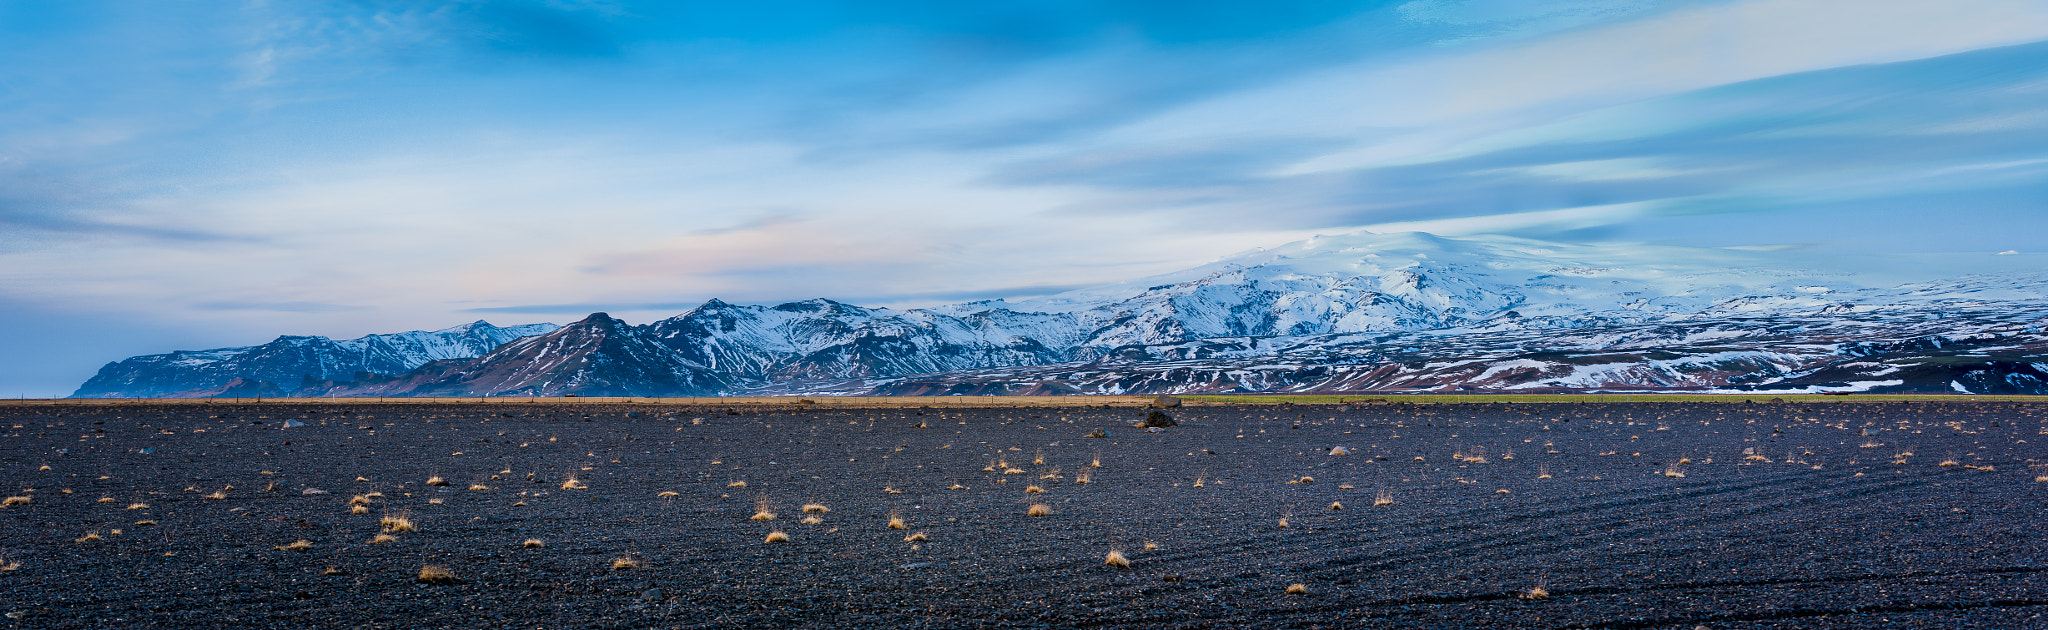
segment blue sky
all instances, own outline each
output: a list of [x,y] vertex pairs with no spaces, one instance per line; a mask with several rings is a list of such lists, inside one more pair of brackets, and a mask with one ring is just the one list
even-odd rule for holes
[[0,0],[0,366],[0,394],[62,395],[101,364],[130,354],[258,342],[286,333],[345,337],[466,322],[566,321],[600,308],[641,323],[713,297],[748,303],[824,296],[871,305],[914,305],[1041,293],[1187,268],[1235,251],[1351,228],[1827,252],[2048,252],[2048,5],[2035,0],[1740,0],[1716,2],[1473,0],[1374,2],[989,2],[263,1],[196,3]]

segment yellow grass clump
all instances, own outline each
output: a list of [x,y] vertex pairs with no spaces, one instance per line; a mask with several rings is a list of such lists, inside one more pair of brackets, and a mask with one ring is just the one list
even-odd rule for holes
[[810,524],[814,525],[823,523],[823,519],[815,515],[806,515],[805,517],[801,518],[799,522],[806,524]]
[[611,570],[628,570],[637,569],[642,567],[642,563],[636,559],[628,556],[622,556],[614,559],[611,565]]
[[118,501],[112,497],[102,497],[95,502],[104,504],[108,503],[114,503]]
[[223,500],[227,498],[226,488],[209,494],[204,495],[203,498],[215,500]]
[[1288,515],[1284,515],[1278,519],[1277,526],[1281,528],[1287,528],[1291,527]]
[[921,531],[908,535],[903,539],[907,542],[920,542],[928,540],[927,535]]
[[1332,502],[1329,507],[1330,510],[1335,511],[1345,509],[1341,502]]
[[367,495],[353,495],[349,501],[349,505],[368,505],[372,501]]
[[467,487],[467,490],[472,491],[486,491],[491,489],[487,486],[480,483],[473,483]]
[[765,497],[757,501],[757,507],[756,511],[750,518],[750,520],[757,521],[765,521],[774,520],[778,514],[771,510],[769,502]]
[[779,530],[776,530],[767,535],[763,542],[770,543],[780,543],[790,541],[790,537],[785,533]]
[[386,533],[379,533],[372,538],[369,542],[369,544],[384,544],[396,542],[398,538],[392,534]]
[[417,577],[418,582],[441,585],[456,584],[460,582],[459,578],[449,569],[436,565],[426,565],[421,568]]
[[18,505],[22,505],[30,503],[32,499],[28,496],[7,496],[4,500],[0,500],[0,507],[6,507]]
[[450,484],[445,479],[439,476],[431,476],[426,482],[427,485],[434,486],[445,486]]
[[1308,593],[1308,589],[1306,585],[1302,583],[1293,583],[1286,587],[1285,592],[1290,595],[1303,595]]
[[366,514],[370,512],[369,508],[366,506],[360,505],[351,506],[350,510],[351,514]]
[[1042,487],[1035,485],[1029,485],[1025,490],[1026,493],[1042,493],[1045,491]]
[[907,526],[900,516],[892,513],[886,526],[890,529],[897,530],[902,530],[907,529]]
[[1026,512],[1028,516],[1036,517],[1049,516],[1052,512],[1050,507],[1045,504],[1031,504]]
[[1521,599],[1540,600],[1547,599],[1550,594],[1546,586],[1545,581],[1539,580],[1536,585],[1529,590],[1520,595]]
[[668,498],[675,497],[679,496],[679,493],[672,491],[663,491],[655,495],[659,498]]
[[306,540],[301,539],[286,545],[276,547],[277,550],[290,551],[304,551],[314,548],[313,544]]
[[12,572],[18,570],[20,566],[19,562],[8,560],[4,557],[0,557],[0,572]]
[[380,519],[380,525],[390,532],[404,532],[415,531],[415,525],[409,518],[409,512],[401,511],[398,515],[394,516],[387,515]]
[[802,511],[806,513],[826,513],[831,511],[827,506],[816,503],[807,503],[802,507]]
[[102,537],[95,531],[89,532],[81,538],[75,539],[75,542],[83,543],[103,540]]
[[735,481],[728,483],[728,487],[742,488],[747,487],[747,482],[743,480]]
[[538,538],[528,538],[523,541],[522,547],[530,549],[542,548],[546,545],[543,540]]
[[1376,507],[1393,505],[1395,502],[1392,498],[1391,492],[1386,490],[1380,490],[1376,496],[1372,505]]
[[1105,565],[1123,568],[1128,568],[1131,564],[1128,558],[1119,550],[1112,550],[1107,555],[1105,561]]
[[569,490],[587,489],[587,485],[586,485],[574,477],[572,475],[560,485],[560,489]]
[[1146,550],[1156,550],[1160,548],[1160,545],[1153,541],[1148,541],[1143,542],[1143,548]]

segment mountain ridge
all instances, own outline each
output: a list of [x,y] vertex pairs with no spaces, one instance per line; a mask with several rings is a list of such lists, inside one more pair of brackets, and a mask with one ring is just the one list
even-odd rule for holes
[[[530,347],[563,328],[504,340],[521,351],[477,350],[458,367],[419,360],[407,368],[436,374],[333,369],[282,380],[219,368],[205,382],[131,378],[145,395],[197,395],[239,377],[274,383],[300,382],[300,395],[562,395],[628,391],[640,396],[718,393],[959,393],[959,388],[1110,393],[1380,389],[1667,389],[1688,391],[1768,386],[1872,389],[1934,386],[1882,376],[1912,371],[1883,361],[1970,363],[1974,358],[1908,342],[1963,330],[1998,331],[2012,340],[1974,369],[2004,375],[1976,386],[2029,388],[2048,365],[2039,321],[2014,323],[2048,304],[2048,274],[2022,271],[1946,277],[1909,259],[1869,265],[1862,274],[1830,270],[1811,257],[1737,250],[1554,243],[1506,237],[1447,238],[1428,234],[1355,232],[1247,252],[1173,274],[1017,302],[989,300],[903,310],[862,307],[821,298],[771,305],[738,305],[715,299],[669,318],[634,327],[599,313],[579,323],[578,358],[599,358],[602,367],[538,378],[511,377],[568,368]],[[1401,367],[1462,356],[1474,370]],[[1271,359],[1306,363],[1294,371],[1244,368]],[[200,352],[132,358],[108,366],[166,363],[151,357],[200,356]],[[1616,362],[1616,380],[1593,376],[1600,361]],[[1949,388],[1970,390],[1968,369]],[[1854,348],[1890,348],[1859,358]]]

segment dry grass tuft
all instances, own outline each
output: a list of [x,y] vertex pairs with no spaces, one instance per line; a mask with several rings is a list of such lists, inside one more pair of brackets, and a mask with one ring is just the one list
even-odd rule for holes
[[2041,483],[2048,483],[2048,476],[2038,476],[2034,478],[2034,482]]
[[1287,482],[1289,485],[1300,484],[1307,484],[1314,483],[1315,479],[1310,476],[1302,476],[1295,480]]
[[774,520],[778,514],[771,510],[769,501],[765,497],[757,500],[757,510],[750,518],[750,520],[757,521],[767,521]]
[[1387,506],[1395,504],[1391,492],[1383,489],[1378,492],[1372,504],[1375,507]]
[[776,530],[767,535],[763,542],[770,543],[790,542],[789,536],[780,530]]
[[956,483],[951,485],[948,489],[951,490],[963,490],[968,488],[960,484]]
[[546,545],[543,540],[538,538],[528,538],[523,541],[522,546],[524,548],[533,549],[542,548]]
[[223,500],[227,498],[226,488],[209,494],[204,495],[203,498],[215,500]]
[[1036,517],[1049,516],[1052,512],[1050,506],[1043,504],[1032,504],[1027,511],[1028,516]]
[[1123,568],[1128,568],[1131,564],[1128,558],[1119,550],[1112,550],[1107,555],[1105,561],[1105,565]]
[[20,566],[19,562],[7,560],[3,557],[0,557],[0,572],[12,572],[18,570]]
[[148,509],[149,507],[146,503],[140,502],[133,502],[124,509],[133,510]]
[[367,506],[355,505],[350,508],[351,514],[365,514],[371,512]]
[[897,494],[904,494],[901,490],[896,489],[891,486],[885,486],[884,490],[886,494],[896,495]]
[[927,535],[921,531],[908,535],[903,539],[907,542],[922,542],[928,540]]
[[1290,595],[1304,595],[1308,593],[1308,589],[1306,585],[1302,583],[1294,583],[1285,588],[1285,592]]
[[1545,580],[1539,580],[1534,587],[1520,595],[1521,599],[1538,600],[1548,599],[1550,593],[1547,589]]
[[798,521],[805,524],[820,524],[824,522],[822,518],[814,515],[808,515],[802,518]]
[[4,507],[27,504],[31,502],[31,497],[27,496],[7,496],[4,500],[0,500],[0,507]]
[[679,493],[672,491],[663,491],[655,495],[659,498],[665,498],[678,497]]
[[1029,485],[1025,490],[1026,493],[1042,493],[1046,491],[1042,487],[1035,485]]
[[1330,504],[1329,509],[1333,511],[1343,510],[1344,508],[1341,502],[1334,502]]
[[1279,528],[1287,528],[1291,527],[1289,519],[1289,515],[1284,515],[1278,519],[1277,524]]
[[622,556],[614,559],[611,565],[611,570],[629,570],[642,568],[642,562],[628,556]]
[[353,495],[347,504],[352,505],[367,505],[371,503],[371,499],[365,495]]
[[443,478],[439,476],[431,476],[426,482],[427,485],[434,486],[446,486],[450,484]]
[[398,537],[388,533],[379,533],[372,538],[369,542],[369,544],[383,544],[392,543],[398,541]]
[[333,576],[346,575],[346,572],[334,566],[329,566],[319,574],[323,576]]
[[380,519],[380,525],[390,532],[408,532],[416,530],[414,523],[409,518],[409,513],[405,511],[401,511],[398,515],[394,516],[387,515]]
[[309,541],[302,539],[283,546],[276,547],[277,550],[292,551],[303,551],[312,549],[315,546]]
[[487,486],[480,483],[475,483],[468,486],[466,490],[473,491],[486,491],[491,489]]
[[1160,549],[1160,545],[1153,541],[1148,541],[1143,542],[1143,549],[1148,550],[1155,550]]
[[1677,464],[1672,464],[1663,471],[1663,476],[1670,478],[1684,478],[1685,474]]
[[559,485],[562,490],[574,490],[587,489],[587,485],[572,476]]
[[110,503],[114,503],[118,501],[112,497],[102,497],[95,502],[103,504]]
[[93,542],[103,540],[101,536],[95,531],[89,532],[84,536],[75,540],[75,542],[83,543],[88,542]]
[[1539,474],[1536,479],[1550,479],[1553,477],[1548,470],[1547,465],[1539,466]]
[[732,487],[741,488],[747,487],[747,482],[741,480],[739,481],[735,481],[728,483],[728,487]]
[[1087,484],[1092,482],[1092,473],[1085,470],[1076,473],[1074,480],[1074,483],[1081,484]]
[[802,507],[802,511],[806,513],[827,513],[831,511],[828,507],[822,504],[814,503],[807,503]]
[[158,524],[157,521],[145,519],[137,521],[134,524],[138,526],[150,526]]
[[1045,461],[1042,449],[1035,451],[1033,463],[1035,465],[1041,466],[1045,465]]
[[1953,467],[1961,465],[1957,460],[1951,459],[1946,459],[1938,464],[1941,467]]
[[890,529],[897,530],[902,530],[907,529],[907,526],[900,516],[892,513],[886,526]]
[[460,584],[460,579],[449,569],[436,565],[426,565],[421,568],[416,580],[422,583],[441,585]]

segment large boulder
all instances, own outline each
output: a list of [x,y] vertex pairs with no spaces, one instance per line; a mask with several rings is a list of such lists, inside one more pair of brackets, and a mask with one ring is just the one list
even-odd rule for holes
[[1178,408],[1182,406],[1182,401],[1178,397],[1167,395],[1162,395],[1155,398],[1151,405],[1156,408]]
[[1146,428],[1167,427],[1177,426],[1177,422],[1168,414],[1163,411],[1156,409],[1151,409],[1144,420],[1138,425]]

